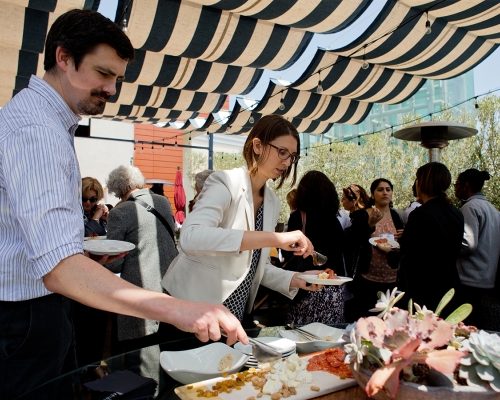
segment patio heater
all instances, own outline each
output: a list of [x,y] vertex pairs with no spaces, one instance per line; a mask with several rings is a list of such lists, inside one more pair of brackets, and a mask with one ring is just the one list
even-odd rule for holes
[[447,146],[449,140],[456,140],[477,135],[477,129],[456,123],[443,121],[433,121],[416,124],[402,129],[394,133],[394,137],[398,139],[410,141],[420,141],[420,145],[428,150],[428,162],[440,162],[441,150]]

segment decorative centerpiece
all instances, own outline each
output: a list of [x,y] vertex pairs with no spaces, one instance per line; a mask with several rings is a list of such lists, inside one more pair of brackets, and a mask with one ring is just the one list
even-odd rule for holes
[[379,299],[375,308],[369,311],[381,312],[376,317],[360,318],[344,339],[351,342],[345,345],[346,357],[344,362],[349,363],[360,386],[364,388],[368,396],[377,399],[470,399],[477,396],[481,398],[500,398],[500,336],[481,331],[472,326],[466,326],[461,322],[473,311],[470,304],[462,305],[444,320],[438,316],[454,295],[453,288],[446,294],[439,304],[435,312],[410,301],[408,311],[393,306],[405,293],[396,294],[396,287],[392,292],[378,293]]

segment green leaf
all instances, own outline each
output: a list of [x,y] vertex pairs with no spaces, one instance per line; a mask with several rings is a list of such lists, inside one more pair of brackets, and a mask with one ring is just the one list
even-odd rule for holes
[[469,316],[473,309],[471,304],[465,303],[467,304],[464,304],[459,307],[445,319],[445,321],[453,325],[457,325],[458,323],[462,321]]
[[413,301],[411,298],[408,303],[408,311],[410,315],[413,315]]
[[453,297],[455,293],[454,287],[445,294],[439,303],[435,311],[435,313],[438,317],[439,316],[444,307],[450,302]]

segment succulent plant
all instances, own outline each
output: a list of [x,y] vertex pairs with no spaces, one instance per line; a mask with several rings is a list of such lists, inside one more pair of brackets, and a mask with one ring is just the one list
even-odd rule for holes
[[470,337],[462,342],[463,348],[468,349],[468,355],[460,360],[459,377],[467,380],[468,386],[476,386],[490,388],[500,393],[500,337],[496,334],[490,334],[484,331],[479,331],[479,333],[471,332]]
[[[443,373],[451,373],[455,370],[465,353],[454,349],[437,350],[446,345],[454,335],[454,326],[432,313],[422,313],[421,318],[416,318],[407,311],[393,307],[385,316],[385,320],[376,317],[360,318],[357,323],[357,329],[362,339],[371,342],[372,346],[380,350],[383,349],[390,352],[390,357],[383,360],[385,365],[375,371],[366,387],[367,396],[374,396],[379,390],[385,389],[393,399],[398,391],[400,373],[414,364],[425,364]],[[373,355],[372,349],[365,355]],[[410,379],[413,374],[406,373]]]

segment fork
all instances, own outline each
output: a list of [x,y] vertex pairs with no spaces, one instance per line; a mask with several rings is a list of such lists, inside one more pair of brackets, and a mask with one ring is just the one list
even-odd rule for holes
[[[258,340],[248,337],[248,339],[252,347],[252,354],[255,359],[260,363],[266,363],[281,360],[282,358],[282,354],[272,347]],[[227,338],[227,333],[221,327],[221,335]]]

